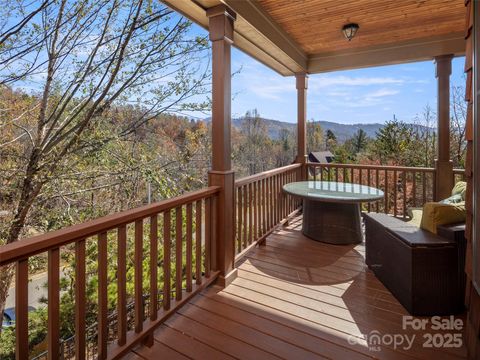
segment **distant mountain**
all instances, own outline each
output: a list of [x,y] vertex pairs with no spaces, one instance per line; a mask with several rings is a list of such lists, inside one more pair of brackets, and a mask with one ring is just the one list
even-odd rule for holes
[[336,136],[338,141],[343,142],[348,139],[352,137],[359,129],[363,129],[366,133],[368,137],[375,138],[376,134],[384,125],[379,123],[365,124],[342,124],[333,122],[325,121],[319,121],[320,124],[324,132],[330,129]]
[[[327,121],[315,121],[315,123],[319,123],[325,133],[329,129],[336,135],[338,142],[343,142],[353,136],[359,129],[363,129],[368,134],[366,135],[373,138],[376,136],[376,132],[381,129],[384,125],[379,123],[365,124],[357,123],[359,124],[343,124]],[[275,140],[279,138],[282,129],[286,129],[290,131],[296,131],[297,125],[296,123],[285,122],[277,120],[262,118],[262,119],[267,125],[269,137]],[[234,118],[232,121],[232,125],[240,130],[244,118]],[[205,121],[210,122],[212,118],[206,118]]]

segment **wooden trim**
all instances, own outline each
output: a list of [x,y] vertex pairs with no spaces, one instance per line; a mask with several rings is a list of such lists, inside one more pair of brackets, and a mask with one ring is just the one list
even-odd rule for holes
[[230,0],[221,0],[237,13],[238,19],[238,27],[241,28],[244,22],[251,29],[260,34],[264,39],[263,48],[272,53],[272,47],[281,52],[280,58],[284,59],[284,64],[287,60],[290,64],[290,70],[294,72],[305,71],[307,64],[307,56],[297,43],[288,35],[286,31],[277,24],[263,9],[255,0],[246,1]]
[[59,230],[29,238],[10,244],[5,245],[0,247],[0,267],[13,262],[48,250],[57,247],[113,229],[121,225],[128,223],[154,215],[187,203],[191,202],[215,195],[220,192],[220,187],[216,186],[210,186],[210,187],[148,205],[114,214]]
[[384,46],[365,48],[352,51],[351,50],[332,53],[322,53],[313,55],[309,58],[308,69],[308,73],[320,73],[332,71],[362,68],[411,62],[431,60],[436,56],[447,54],[453,54],[456,56],[461,56],[465,54],[465,46],[464,33],[460,32],[447,36],[435,37],[400,43],[394,43]]

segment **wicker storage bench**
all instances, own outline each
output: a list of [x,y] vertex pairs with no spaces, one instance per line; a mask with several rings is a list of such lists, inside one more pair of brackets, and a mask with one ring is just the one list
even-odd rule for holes
[[412,315],[425,316],[454,314],[464,311],[465,277],[464,273],[465,255],[464,225],[438,227],[439,236],[384,214],[369,213],[364,215],[366,236],[366,263],[376,276]]

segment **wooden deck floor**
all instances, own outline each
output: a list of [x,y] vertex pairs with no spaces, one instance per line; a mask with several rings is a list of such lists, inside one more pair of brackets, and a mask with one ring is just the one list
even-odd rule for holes
[[[318,243],[304,237],[300,232],[301,218],[296,218],[290,225],[279,229],[267,238],[266,245],[255,248],[241,262],[237,279],[223,291],[215,285],[194,298],[156,331],[153,348],[139,347],[129,355],[130,359],[340,359],[460,359],[466,357],[465,347],[434,349],[423,347],[425,332],[439,333],[428,329],[424,331],[402,330],[402,315],[408,315],[406,311],[364,264],[364,246],[337,246]],[[387,343],[391,335],[415,335],[412,347],[407,350],[405,342],[396,347],[388,343],[376,348],[370,347],[365,338],[377,332]]]

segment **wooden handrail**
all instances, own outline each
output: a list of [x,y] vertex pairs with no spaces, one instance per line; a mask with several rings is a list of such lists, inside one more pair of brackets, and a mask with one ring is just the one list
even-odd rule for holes
[[316,168],[316,167],[331,168],[345,168],[368,169],[388,170],[405,171],[429,172],[434,172],[435,170],[434,168],[424,167],[407,167],[403,166],[381,165],[354,164],[327,163],[327,164],[316,163],[312,163],[308,162],[306,166]]
[[299,163],[295,163],[295,164],[288,165],[283,167],[277,168],[259,173],[242,178],[235,181],[235,186],[238,187],[242,186],[246,184],[270,177],[274,175],[280,174],[290,170],[296,169],[301,167],[303,165]]
[[[365,204],[365,210],[390,213],[395,216],[402,216],[405,220],[409,215],[408,208],[423,206],[424,203],[435,199],[435,187],[436,169],[427,167],[414,167],[383,165],[349,164],[344,164],[330,163],[326,164],[316,163],[307,163],[306,166],[311,179],[323,181],[333,181],[350,182],[380,188],[385,194],[384,199],[380,201]],[[454,169],[455,180],[463,175],[464,171],[461,169]]]
[[196,191],[190,192],[174,198],[113,214],[86,222],[22,240],[11,244],[0,246],[0,267],[8,264],[76,241],[82,239],[110,230],[127,223],[131,223],[136,221],[167,210],[173,209],[177,206],[196,201],[219,193],[220,187],[216,186],[212,186]]
[[[137,343],[153,344],[153,331],[180,306],[206,286],[215,280],[220,272],[212,267],[212,247],[217,241],[211,228],[217,217],[216,200],[221,190],[217,185],[148,205],[114,214],[0,247],[0,266],[15,264],[16,282],[16,359],[28,358],[29,341],[28,334],[28,264],[29,258],[40,253],[48,253],[48,317],[47,350],[49,358],[58,358],[61,352],[59,331],[60,307],[60,253],[64,245],[75,244],[75,358],[82,359],[86,358],[86,347],[91,346],[97,359],[116,359],[127,353]],[[86,241],[97,241],[94,255],[96,259],[98,309],[95,336],[87,338],[86,325]],[[117,325],[113,338],[108,319],[111,312],[108,301],[108,271],[113,254],[108,246],[112,242],[117,244],[117,276],[115,280],[117,287]],[[127,314],[127,251],[133,255],[133,302],[134,328],[129,330]],[[163,292],[159,306],[158,274],[159,270],[159,218],[163,231],[162,241],[163,249]],[[150,287],[147,296],[144,287],[144,263],[148,252]],[[150,306],[147,314],[144,307],[145,296],[149,298]],[[132,249],[127,250],[127,237],[133,240]],[[193,259],[193,235],[195,229],[195,265]],[[195,286],[193,283],[193,266],[195,267]],[[176,268],[172,272],[172,256]],[[194,203],[196,207],[194,224],[193,209]],[[183,259],[183,248],[188,256]],[[185,291],[182,284],[185,280],[187,285]],[[149,244],[149,250],[145,250],[144,244]],[[186,234],[182,227],[185,220]],[[202,208],[206,213],[202,218]],[[205,232],[200,231],[204,225]],[[175,227],[171,229],[172,221]]]

